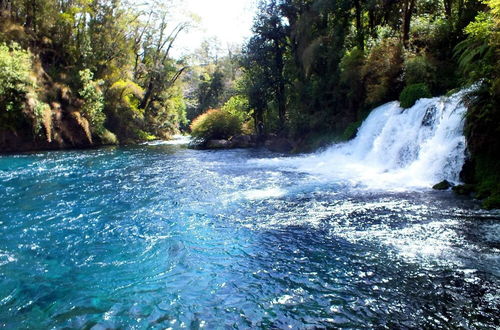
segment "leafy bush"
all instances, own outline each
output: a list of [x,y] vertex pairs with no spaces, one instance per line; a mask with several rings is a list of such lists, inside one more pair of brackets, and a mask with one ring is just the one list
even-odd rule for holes
[[359,50],[358,47],[346,52],[346,53],[342,59],[340,65],[341,71],[340,78],[340,82],[344,92],[350,112],[356,112],[362,104],[364,96],[364,91],[363,80],[361,74],[365,59],[365,55],[363,51]]
[[227,112],[237,117],[243,122],[247,121],[251,119],[251,113],[248,98],[241,95],[237,95],[232,97],[222,106],[222,110]]
[[415,56],[410,56],[405,60],[404,78],[406,85],[410,85],[420,83],[425,83],[429,85],[434,85],[436,78],[436,67],[434,66],[426,55],[419,55]]
[[214,139],[226,139],[230,137],[241,133],[242,122],[238,117],[226,111],[214,109],[212,109],[197,117],[192,123],[190,127],[191,129],[191,134],[193,137],[207,140]]
[[401,75],[403,68],[404,59],[402,46],[397,39],[392,38],[388,38],[383,40],[376,46],[372,48],[366,59],[361,71],[365,83],[366,93],[366,106],[372,106],[377,105],[390,100],[396,98],[402,87]]
[[99,87],[100,81],[93,81],[93,74],[88,68],[79,72],[82,85],[82,89],[79,91],[79,95],[84,99],[84,103],[81,109],[81,112],[90,123],[92,132],[101,135],[104,131],[104,122],[106,117],[103,111],[104,107],[104,97]]
[[105,128],[100,137],[101,143],[104,145],[117,145],[119,142],[115,134],[106,129]]
[[8,46],[4,43],[0,43],[0,128],[16,128],[20,120],[22,120],[22,111],[26,100],[26,96],[30,89],[35,88],[35,83],[30,77],[32,63],[31,54],[27,51],[21,49],[18,44],[14,43]]
[[[50,106],[44,102],[36,101],[36,105],[33,112],[34,117],[33,124],[33,133],[38,136],[41,132],[42,128],[44,125],[44,120],[46,126],[51,123],[50,122],[50,118],[49,116],[47,119],[47,114],[46,114],[48,111],[50,117],[50,115]],[[49,123],[45,122],[49,120]]]
[[411,107],[415,104],[418,99],[423,98],[427,98],[432,96],[427,85],[424,83],[419,83],[417,84],[413,84],[406,87],[402,91],[399,98],[401,107],[406,109]]
[[143,141],[152,141],[157,139],[157,137],[156,136],[142,130],[138,129],[136,129],[135,132],[136,137],[140,140]]

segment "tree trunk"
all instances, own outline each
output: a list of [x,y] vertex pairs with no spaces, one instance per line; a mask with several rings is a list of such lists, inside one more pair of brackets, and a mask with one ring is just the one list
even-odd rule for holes
[[285,84],[283,75],[284,67],[283,54],[283,50],[280,44],[280,40],[276,39],[274,40],[275,46],[275,59],[277,74],[277,85],[276,96],[278,105],[279,115],[280,129],[283,129],[285,126],[286,113],[285,96]]
[[452,0],[443,0],[444,7],[445,11],[445,15],[447,19],[450,19],[452,14]]
[[360,0],[355,0],[354,3],[355,7],[356,25],[357,41],[359,49],[363,51],[364,49],[364,36],[362,20],[362,10]]
[[410,28],[411,20],[415,5],[415,0],[405,0],[403,6],[403,34],[402,38],[403,44],[405,48],[408,48],[409,44],[409,40]]

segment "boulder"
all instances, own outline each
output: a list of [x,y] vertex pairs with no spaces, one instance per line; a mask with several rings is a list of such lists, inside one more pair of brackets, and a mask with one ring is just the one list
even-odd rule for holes
[[287,153],[291,152],[294,148],[292,144],[288,139],[284,138],[277,137],[275,138],[269,139],[265,141],[265,147],[274,152]]
[[462,168],[459,175],[460,175],[460,180],[463,182],[468,183],[466,184],[474,183],[475,179],[475,164],[471,157],[466,157]]
[[231,142],[227,141],[229,140],[219,139],[221,140],[209,140],[206,144],[206,148],[209,149],[222,149],[231,148]]
[[234,148],[245,148],[254,147],[256,146],[256,142],[254,138],[252,136],[248,135],[239,135],[232,137],[230,140],[231,146]]
[[464,195],[468,196],[472,195],[475,191],[475,186],[471,184],[465,184],[461,185],[458,185],[453,187],[452,189],[456,194],[460,195]]
[[446,180],[444,180],[434,185],[432,188],[436,190],[447,190],[452,187],[452,184]]

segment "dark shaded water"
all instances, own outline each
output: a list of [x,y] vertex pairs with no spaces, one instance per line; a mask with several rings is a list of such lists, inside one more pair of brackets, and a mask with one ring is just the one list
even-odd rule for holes
[[342,182],[258,164],[247,160],[273,156],[262,151],[241,150],[223,151],[195,151],[172,145],[152,145],[130,148],[43,153],[0,157],[0,327],[13,328],[193,328],[306,327],[449,328],[499,328],[500,280],[500,214],[478,210],[473,201],[458,198],[447,192],[420,191],[406,192],[376,191]]

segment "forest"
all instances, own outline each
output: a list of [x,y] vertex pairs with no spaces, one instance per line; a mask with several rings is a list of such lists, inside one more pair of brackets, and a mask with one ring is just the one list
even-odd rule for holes
[[493,195],[500,199],[497,155],[500,150],[499,133],[499,34],[500,2],[496,0],[260,0],[250,38],[241,49],[228,49],[225,53],[215,40],[206,40],[191,57],[174,58],[170,52],[193,22],[173,23],[168,2],[156,2],[146,8],[118,0],[0,0],[0,146],[3,151],[11,151],[81,147],[109,144],[127,144],[156,139],[166,139],[182,131],[203,139],[226,138],[240,134],[256,134],[259,124],[264,134],[287,138],[292,141],[296,152],[313,151],[332,143],[351,139],[370,110],[388,101],[399,100],[403,108],[410,108],[419,98],[444,95],[468,87],[466,129],[469,156],[461,180],[469,184],[462,191],[476,190],[481,198]]

